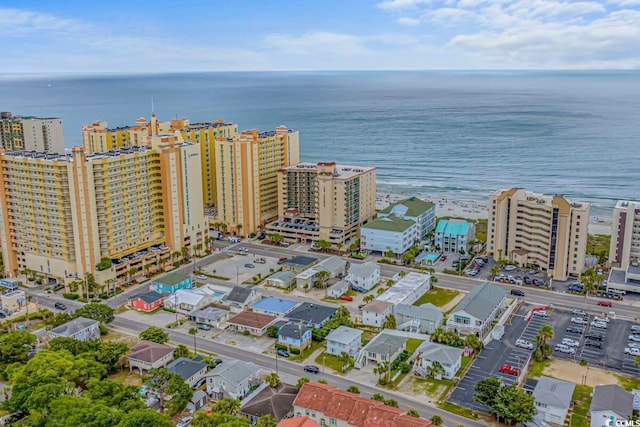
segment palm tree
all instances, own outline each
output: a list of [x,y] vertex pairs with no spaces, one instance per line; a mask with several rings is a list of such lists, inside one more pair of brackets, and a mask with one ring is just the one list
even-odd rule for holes
[[238,236],[241,236],[241,229],[243,228],[242,224],[237,224],[236,227],[236,231],[237,229]]
[[238,413],[241,408],[241,404],[239,400],[226,397],[222,399],[215,403],[212,409],[212,412],[234,415]]
[[443,327],[439,327],[435,329],[434,329],[431,334],[430,336],[432,341],[438,343],[442,343],[445,339],[446,332]]
[[277,373],[276,372],[272,372],[265,377],[265,381],[269,386],[273,388],[277,387],[280,383],[280,379]]
[[392,314],[388,314],[390,315],[387,315],[383,323],[382,324],[382,328],[385,329],[396,329],[397,324],[396,323],[396,319],[394,315]]
[[[378,364],[375,369],[374,367],[373,373],[378,375],[379,379],[380,382],[384,383],[388,382],[387,378],[390,365],[387,361],[383,361],[378,363]],[[383,379],[384,376],[384,381]]]
[[426,373],[427,375],[435,379],[441,379],[444,374],[445,374],[445,370],[443,366],[437,361],[435,361],[427,368]]
[[340,355],[340,359],[342,366],[342,371],[344,372],[350,368],[355,363],[355,359],[350,354],[346,352],[342,352]]
[[326,280],[329,276],[330,275],[328,271],[324,270],[321,270],[316,273],[316,277],[320,283],[322,288],[324,289],[326,285]]
[[383,402],[386,400],[384,396],[380,393],[374,393],[371,397],[372,400]]
[[375,296],[371,294],[364,296],[363,301],[363,302],[367,303],[375,299]]
[[180,249],[180,255],[181,255],[183,260],[186,260],[190,251],[190,248],[185,246]]
[[495,277],[500,271],[501,270],[500,265],[495,264],[490,270],[490,272],[491,276],[495,278]]
[[194,354],[197,354],[197,347],[196,342],[197,332],[197,328],[192,327],[192,328],[189,329],[188,333],[192,335],[193,335],[194,341]]
[[473,334],[469,334],[464,340],[465,347],[466,346],[472,348],[475,354],[477,355],[482,349],[484,345],[482,341],[475,335]]
[[378,295],[380,295],[385,292],[385,289],[383,288],[378,288],[376,292],[377,292]]
[[548,342],[554,338],[554,330],[552,326],[548,324],[544,324],[539,330],[535,338],[536,343],[538,344],[541,349],[542,354],[544,358],[547,358],[548,356],[546,348]]

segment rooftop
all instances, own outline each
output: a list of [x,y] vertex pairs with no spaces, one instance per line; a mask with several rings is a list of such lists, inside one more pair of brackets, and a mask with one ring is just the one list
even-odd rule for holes
[[611,410],[612,411],[624,418],[628,418],[633,413],[633,394],[616,385],[612,384],[610,385],[606,385],[596,386],[594,389],[590,408],[590,412]]
[[463,311],[482,321],[486,320],[496,307],[506,296],[505,290],[494,284],[486,282],[473,288],[471,292],[465,296],[463,300],[454,308],[453,313],[459,311]]
[[190,379],[193,375],[197,373],[208,366],[208,365],[202,362],[189,359],[185,357],[179,357],[167,365],[167,371],[175,373],[179,375],[185,380]]
[[229,301],[240,303],[245,303],[250,296],[253,290],[252,288],[238,286],[234,286],[229,294],[225,296],[224,300]]
[[362,277],[368,277],[372,275],[376,270],[380,270],[379,264],[369,261],[361,264],[357,264],[353,263],[349,266],[348,274],[353,274],[351,275]]
[[290,411],[298,392],[297,387],[287,384],[281,383],[276,387],[266,387],[256,394],[252,394],[246,399],[242,401],[242,408],[240,412],[257,417],[260,417],[268,414],[273,416],[277,420],[282,420]]
[[93,326],[100,323],[95,320],[83,317],[79,317],[50,330],[51,334],[67,337],[71,337],[77,333]]
[[306,322],[312,324],[321,324],[329,318],[333,316],[338,309],[335,307],[327,306],[314,303],[304,302],[287,314],[287,318],[291,320],[296,320]]
[[288,337],[290,338],[301,339],[306,332],[310,330],[307,326],[296,323],[286,323],[280,327],[279,332],[278,330],[278,335],[286,338]]
[[[334,176],[339,177],[344,179],[354,177],[366,172],[370,171],[375,170],[375,167],[369,167],[346,165],[335,164],[335,172]],[[302,162],[295,165],[290,166],[284,169],[287,171],[317,171],[318,167],[318,164],[309,162]]]
[[463,349],[448,346],[431,342],[423,342],[417,350],[418,355],[423,359],[431,361],[437,361],[443,365],[454,365],[461,357],[463,353]]
[[211,321],[217,321],[223,319],[228,315],[228,311],[211,307],[207,307],[202,309],[194,310],[188,313],[189,316],[199,319],[205,319]]
[[176,285],[190,278],[191,277],[180,273],[174,273],[154,280],[154,281],[157,284],[167,285],[171,286]]
[[142,341],[131,348],[130,353],[126,357],[129,359],[134,359],[149,363],[153,363],[161,359],[174,351],[174,348],[167,345],[146,341]]
[[316,422],[307,416],[303,416],[301,417],[295,417],[287,419],[284,419],[277,424],[277,427],[322,427]]
[[173,294],[169,295],[165,300],[165,304],[169,303],[174,305],[185,304],[193,306],[197,305],[201,301],[205,298],[209,298],[211,301],[211,296],[207,293],[199,288],[194,289],[182,289],[178,290]]
[[285,314],[292,310],[297,304],[297,302],[280,298],[269,296],[253,304],[252,308],[255,310],[260,310],[270,312],[272,313]]
[[295,268],[304,268],[309,266],[313,264],[319,260],[313,257],[303,256],[297,256],[293,258],[286,261],[282,266],[289,266]]
[[394,306],[394,313],[396,316],[400,315],[412,318],[437,322],[441,322],[444,315],[440,309],[431,303],[426,303],[419,306],[404,304],[398,304]]
[[430,287],[431,274],[426,274],[414,272],[410,272],[403,277],[385,292],[377,297],[376,299],[382,301],[386,301],[392,304],[398,304],[403,303],[407,296],[426,284],[425,293]]
[[207,374],[208,377],[213,376],[220,376],[224,378],[233,385],[238,385],[251,376],[260,371],[260,369],[255,363],[238,360],[230,360],[230,361],[219,364]]
[[400,336],[388,334],[383,331],[371,340],[363,349],[369,352],[380,354],[394,354],[401,348],[405,345],[407,338]]
[[394,203],[379,212],[382,214],[391,214],[408,217],[418,217],[426,211],[435,208],[434,204],[415,197],[411,197]]
[[363,331],[353,328],[342,325],[336,329],[330,332],[326,337],[326,341],[331,341],[346,344],[350,343],[357,339],[361,340],[361,338]]
[[279,271],[267,277],[268,280],[280,281],[284,283],[288,283],[295,279],[296,275],[296,274],[290,271]]
[[323,269],[333,274],[338,271],[345,268],[347,261],[343,257],[337,256],[333,256],[326,258],[319,262],[314,268],[317,269]]
[[377,218],[361,227],[365,229],[369,229],[393,232],[403,232],[415,225],[415,222],[412,220],[399,218],[393,215],[389,215],[389,216],[381,218]]
[[226,322],[230,324],[239,325],[252,328],[261,329],[269,325],[277,319],[277,317],[260,313],[254,312],[244,311],[230,318],[230,319]]
[[350,283],[345,280],[340,280],[329,287],[328,290],[335,290],[348,289],[350,285],[348,284]]
[[533,391],[533,395],[536,401],[553,407],[557,407],[567,409],[570,407],[573,393],[576,384],[544,376],[541,376],[538,381]]
[[136,299],[140,299],[145,302],[149,304],[152,304],[157,301],[163,298],[163,295],[155,291],[147,291],[149,292],[142,293],[129,297],[129,300]]
[[362,309],[363,313],[365,311],[373,313],[383,313],[394,305],[386,301],[378,300],[373,300],[366,304]]
[[451,220],[441,219],[438,223],[435,232],[436,234],[441,233],[448,238],[455,238],[459,236],[464,236],[468,233],[471,226],[469,222],[461,220]]

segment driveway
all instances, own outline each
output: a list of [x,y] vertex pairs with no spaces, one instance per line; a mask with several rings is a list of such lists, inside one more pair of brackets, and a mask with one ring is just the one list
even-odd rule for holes
[[263,337],[246,336],[231,330],[226,330],[214,337],[213,341],[236,347],[242,349],[248,353],[263,353],[273,346],[276,339],[265,336]]
[[159,310],[153,314],[149,314],[143,313],[133,310],[128,310],[123,312],[118,315],[119,317],[132,320],[137,322],[141,322],[146,324],[150,326],[155,326],[165,328],[167,324],[171,323],[176,321],[176,315],[177,314],[162,310]]

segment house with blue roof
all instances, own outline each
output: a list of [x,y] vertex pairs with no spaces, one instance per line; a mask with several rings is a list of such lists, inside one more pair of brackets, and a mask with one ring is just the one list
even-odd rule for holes
[[474,224],[463,220],[453,219],[450,220],[442,219],[438,223],[435,232],[435,245],[443,252],[460,253],[461,249],[467,254],[469,246],[475,239],[475,228]]
[[284,316],[290,312],[296,307],[298,303],[294,301],[270,296],[271,297],[266,297],[252,305],[253,312],[256,312],[273,316],[277,316],[281,317]]

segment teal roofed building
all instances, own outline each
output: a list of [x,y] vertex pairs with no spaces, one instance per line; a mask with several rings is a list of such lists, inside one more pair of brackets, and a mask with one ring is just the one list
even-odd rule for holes
[[475,239],[475,227],[472,223],[462,220],[451,220],[441,219],[438,223],[435,232],[435,245],[443,252],[459,253],[462,248],[466,254],[469,250],[469,246]]
[[377,217],[380,218],[391,216],[407,220],[411,220],[415,222],[417,226],[418,239],[421,239],[434,230],[436,220],[435,209],[435,205],[415,197],[410,198],[397,202],[378,212]]

